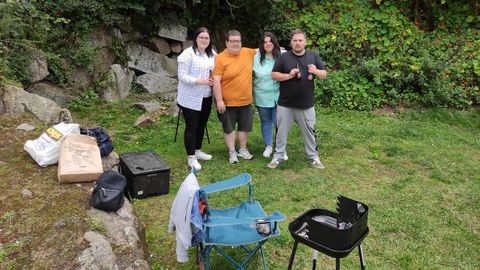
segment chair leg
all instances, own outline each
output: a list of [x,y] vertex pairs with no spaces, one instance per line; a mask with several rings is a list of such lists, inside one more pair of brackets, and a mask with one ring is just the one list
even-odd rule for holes
[[340,258],[336,258],[336,270],[340,270]]
[[205,127],[205,131],[207,138],[208,143],[210,144],[210,140],[208,131],[208,127],[206,125]]
[[178,131],[179,127],[179,123],[181,112],[181,108],[179,107],[178,115],[177,116],[176,129],[174,138],[174,142],[176,142]]
[[263,250],[263,247],[264,246],[260,247],[260,251],[262,259],[263,265],[263,269],[266,270],[267,270],[266,261],[265,263],[265,258]]
[[358,251],[359,255],[360,263],[361,270],[365,270],[364,261],[362,249],[361,244],[359,244],[358,247]]
[[290,258],[288,268],[288,270],[291,270],[292,268],[293,263],[296,251],[298,245],[298,241],[295,241],[294,244]]

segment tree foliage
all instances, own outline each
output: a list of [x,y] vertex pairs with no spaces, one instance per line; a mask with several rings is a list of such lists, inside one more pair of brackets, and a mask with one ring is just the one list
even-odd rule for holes
[[[275,33],[283,46],[289,47],[289,32],[298,26],[308,33],[308,47],[319,52],[325,61],[330,74],[328,80],[317,83],[318,101],[324,105],[366,110],[387,104],[392,105],[405,102],[419,103],[430,106],[446,106],[463,107],[480,103],[480,5],[478,0],[401,0],[397,1],[375,0],[230,0],[226,1],[184,0],[5,0],[0,5],[0,81],[5,78],[28,85],[29,81],[25,71],[25,65],[31,54],[38,50],[44,51],[48,59],[50,75],[49,80],[59,83],[67,83],[68,66],[82,67],[89,71],[90,62],[95,56],[95,50],[88,45],[85,37],[91,32],[103,27],[120,27],[126,22],[147,36],[155,34],[159,26],[166,23],[185,23],[191,34],[196,27],[205,26],[212,31],[215,45],[220,52],[224,47],[224,34],[231,29],[238,29],[243,35],[244,46],[257,47],[261,32],[270,31]],[[113,51],[122,51],[122,43],[114,43]],[[117,61],[125,63],[127,59],[119,57]]]
[[479,18],[472,19],[464,14],[473,14],[469,4],[451,1],[438,6],[433,12],[435,25],[435,29],[425,29],[409,16],[412,1],[377,1],[370,6],[363,5],[363,0],[351,1],[323,1],[319,4],[315,3],[298,4],[288,1],[282,2],[295,26],[305,29],[309,38],[308,42],[311,47],[316,49],[327,63],[331,73],[328,80],[318,85],[320,100],[323,104],[366,110],[386,104],[395,105],[400,102],[415,102],[430,106],[449,106],[462,107],[480,103],[479,84],[480,71],[478,67],[480,62]]

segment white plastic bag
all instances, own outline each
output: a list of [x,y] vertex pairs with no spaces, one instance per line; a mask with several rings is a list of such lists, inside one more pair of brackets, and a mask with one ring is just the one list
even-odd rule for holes
[[77,124],[67,124],[62,122],[49,128],[44,132],[41,135],[38,139],[34,140],[29,140],[25,143],[24,148],[31,156],[40,166],[44,167],[58,163],[60,152],[60,147],[62,142],[68,134],[80,134],[79,125]]

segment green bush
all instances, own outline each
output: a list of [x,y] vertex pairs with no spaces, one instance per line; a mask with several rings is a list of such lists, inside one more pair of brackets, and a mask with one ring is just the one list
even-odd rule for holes
[[365,5],[364,1],[352,1],[324,1],[320,3],[300,1],[282,1],[283,6],[291,16],[292,25],[303,29],[307,32],[309,48],[316,50],[324,60],[330,73],[327,81],[319,83],[318,90],[323,96],[318,99],[324,105],[340,106],[350,109],[368,110],[374,107],[385,105],[395,105],[401,102],[412,102],[430,106],[448,106],[461,108],[474,104],[479,104],[480,96],[479,90],[480,42],[479,20],[465,15],[472,12],[467,4],[448,0],[448,10],[439,4],[432,7],[438,26],[434,31],[426,32],[420,29],[411,19],[408,1],[375,1],[374,5]]

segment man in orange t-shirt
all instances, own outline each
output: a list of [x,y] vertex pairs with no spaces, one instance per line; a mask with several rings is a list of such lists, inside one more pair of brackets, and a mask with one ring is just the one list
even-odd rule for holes
[[[252,91],[252,67],[256,49],[242,48],[241,41],[241,34],[236,30],[230,30],[226,36],[226,49],[215,57],[215,65],[213,73],[214,83],[213,89],[218,113],[218,117],[223,127],[225,141],[229,151],[229,163],[238,163],[238,156],[248,160],[253,157],[247,149],[248,133],[252,131],[253,121],[253,111],[251,104],[253,100]],[[237,125],[237,134],[240,146],[237,154],[235,149],[235,142],[236,138],[235,131]]]

